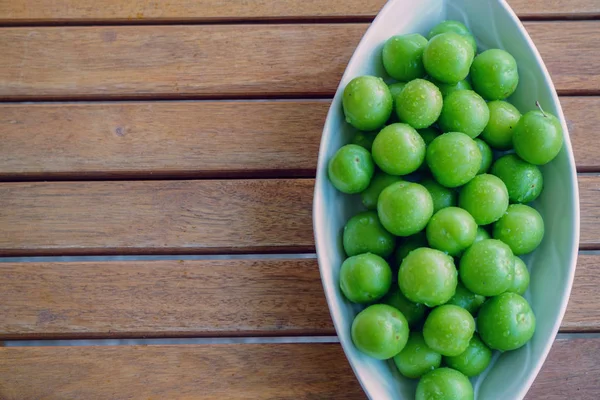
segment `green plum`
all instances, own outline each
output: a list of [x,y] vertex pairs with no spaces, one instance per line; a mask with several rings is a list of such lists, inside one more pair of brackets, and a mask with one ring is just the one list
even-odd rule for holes
[[437,137],[441,134],[440,132],[433,128],[429,127],[430,128],[419,129],[418,132],[420,134],[424,141],[426,145],[428,145]]
[[496,222],[493,231],[493,237],[507,244],[515,255],[521,255],[529,253],[536,249],[542,241],[544,234],[544,223],[542,218],[538,211],[531,207],[521,204],[513,204],[508,207],[505,215]]
[[466,376],[460,372],[450,368],[438,368],[423,376],[418,383],[416,391],[416,400],[474,400],[474,392],[472,384]]
[[482,155],[482,163],[480,168],[477,174],[483,174],[488,172],[492,163],[493,159],[493,153],[490,147],[481,139],[477,138],[475,141]]
[[400,121],[408,124],[416,129],[422,129],[430,126],[437,121],[442,110],[443,100],[441,93],[437,87],[432,83],[423,79],[416,79],[407,83],[396,99],[395,110]]
[[340,271],[340,287],[345,296],[351,301],[357,303],[368,303],[379,300],[389,291],[392,281],[392,273],[391,269],[385,260],[379,256],[370,253],[366,253],[350,257],[343,262]]
[[469,290],[460,282],[459,282],[456,289],[455,295],[449,300],[447,304],[452,304],[463,308],[468,311],[475,316],[479,309],[486,299],[485,297],[474,293]]
[[377,213],[374,211],[367,211],[358,214],[351,218],[344,227],[343,236],[343,246],[347,256],[352,256],[364,253],[372,253],[384,257],[388,257],[393,253],[395,246],[395,237],[385,229],[379,220]]
[[401,374],[406,377],[414,379],[419,377],[439,367],[442,360],[442,356],[428,347],[424,340],[423,336],[421,332],[411,332],[406,345],[402,351],[392,359]]
[[372,132],[366,132],[358,131],[352,136],[351,144],[355,144],[365,148],[366,150],[371,151],[373,142],[377,134]]
[[519,77],[517,63],[513,56],[509,53],[500,49],[490,49],[480,54],[475,57],[471,66],[471,79],[473,87],[477,93],[487,100],[501,100],[506,98],[513,94],[517,87],[519,82]]
[[393,100],[388,87],[382,79],[377,77],[365,75],[352,79],[345,89],[343,95],[342,102],[343,108],[347,122],[357,129],[364,131],[372,131],[382,127],[389,118],[392,112]]
[[507,188],[510,201],[514,203],[528,203],[533,201],[539,197],[543,188],[543,176],[541,171],[538,166],[529,163],[523,160],[513,153],[499,158],[494,164],[491,170],[492,174],[498,177],[503,181]]
[[539,110],[531,111],[523,115],[514,129],[512,140],[516,153],[524,160],[532,164],[539,165],[544,165],[551,161],[557,156],[561,149],[563,144],[563,130],[560,122],[554,115]]
[[488,123],[481,134],[481,138],[487,142],[492,147],[498,150],[508,150],[512,148],[512,143],[513,131],[520,119],[521,115],[517,108],[505,101],[497,100],[487,103],[490,117]]
[[361,199],[364,206],[369,210],[377,210],[377,203],[379,196],[383,190],[390,185],[394,183],[402,181],[402,177],[391,175],[381,171],[376,171],[370,182],[369,186],[361,194]]
[[432,248],[443,251],[452,256],[458,255],[465,249],[472,245],[476,237],[477,231],[477,224],[471,215],[463,209],[456,207],[448,207],[440,210],[433,215],[427,226],[426,231],[427,239]]
[[355,318],[352,324],[351,331],[352,340],[358,350],[370,356],[380,360],[390,359],[401,352],[406,345],[409,335],[409,330],[408,323],[402,313],[393,307],[383,304],[376,304],[368,307],[359,313]]
[[454,32],[464,37],[469,43],[472,47],[475,55],[477,52],[477,45],[474,37],[467,27],[459,21],[451,20],[447,20],[442,22],[437,25],[430,31],[428,35],[428,39],[430,39],[437,35],[448,32]]
[[457,356],[449,357],[445,357],[444,360],[446,365],[462,373],[468,377],[473,377],[482,373],[490,364],[492,357],[492,350],[484,344],[478,336],[477,334],[474,334],[470,341],[469,345],[465,351]]
[[436,138],[427,148],[426,155],[426,161],[434,177],[441,185],[452,188],[464,185],[476,176],[482,164],[482,155],[475,141],[466,134],[458,132],[445,133]]
[[387,73],[395,79],[402,81],[408,81],[425,76],[425,71],[422,60],[423,52],[428,42],[426,38],[419,34],[396,35],[387,40],[383,47],[382,56],[383,65]]
[[412,302],[405,297],[400,290],[399,287],[392,287],[388,293],[381,299],[382,303],[389,305],[399,310],[405,317],[410,327],[418,326],[424,319],[428,308],[422,304]]
[[468,80],[462,80],[455,84],[450,84],[436,81],[432,79],[431,81],[437,86],[442,94],[443,98],[444,98],[453,93],[457,91],[466,90],[472,90],[472,87]]
[[510,288],[506,291],[522,295],[526,292],[530,282],[530,275],[526,265],[519,257],[515,256],[514,273],[514,277]]
[[[407,83],[403,82],[397,82],[392,84],[388,85],[388,87],[392,96],[393,102],[393,110],[395,110],[396,99]],[[395,117],[395,113],[393,111],[391,117]]]
[[405,257],[400,266],[398,277],[398,282],[401,292],[411,301],[433,307],[446,303],[454,295],[457,284],[457,272],[452,258],[440,251],[433,249],[422,247],[414,250]]
[[412,251],[418,248],[423,247],[428,247],[426,236],[424,231],[403,239],[400,242],[400,243],[395,252],[395,259],[398,266],[399,266],[404,258]]
[[329,162],[328,167],[328,175],[331,182],[335,188],[344,193],[351,194],[360,193],[368,187],[375,169],[371,153],[363,147],[354,144],[350,144],[344,146],[338,150]]
[[404,175],[409,174],[417,170],[421,165],[425,159],[426,147],[425,143],[417,131],[407,124],[399,123],[395,123],[382,129],[373,142],[372,153],[373,158],[378,167],[383,171],[392,175]]
[[481,134],[488,123],[489,119],[489,109],[484,99],[472,90],[460,90],[450,94],[444,98],[442,111],[438,122],[443,132],[462,132],[474,138]]
[[478,332],[483,342],[493,349],[503,351],[515,350],[523,346],[532,338],[535,331],[536,323],[536,318],[528,302],[520,295],[513,293],[503,293],[501,295],[488,299],[481,308],[478,316],[477,325]]
[[423,329],[423,336],[428,346],[433,350],[445,356],[458,356],[466,350],[475,331],[475,322],[473,316],[465,309],[455,305],[446,304],[433,309],[426,319]]
[[494,222],[500,219],[506,211],[509,205],[509,196],[505,183],[499,178],[490,174],[482,174],[477,176],[463,187],[459,194],[459,206],[469,212],[473,217],[478,225],[486,225]]
[[384,227],[390,232],[395,235],[404,237],[413,235],[424,229],[433,213],[433,201],[428,191],[421,185],[409,182],[399,182],[391,185],[384,189],[379,196],[377,209],[380,220]]
[[467,289],[476,294],[483,296],[495,296],[505,292],[510,288],[514,275],[514,257],[510,247],[498,240],[492,239],[487,239],[475,243],[465,251],[463,256],[460,261],[459,275],[462,282]]
[[424,179],[419,183],[423,186],[428,190],[431,195],[433,202],[434,213],[435,213],[444,208],[449,207],[456,206],[457,202],[457,193],[452,189],[447,188],[441,185],[433,179]]
[[454,32],[445,32],[437,35],[431,38],[423,53],[423,63],[426,71],[432,78],[444,83],[455,84],[465,79],[469,72],[475,53],[469,41],[463,36]]

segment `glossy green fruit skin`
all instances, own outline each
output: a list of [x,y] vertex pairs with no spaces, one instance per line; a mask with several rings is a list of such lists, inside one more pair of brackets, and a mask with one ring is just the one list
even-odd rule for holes
[[476,56],[473,61],[471,68],[471,79],[473,88],[486,100],[502,100],[513,94],[517,87],[519,82],[519,75],[516,61],[512,55],[505,51],[500,49],[490,49]]
[[480,137],[487,142],[493,148],[499,150],[508,150],[513,147],[512,140],[513,132],[521,117],[521,114],[516,107],[505,101],[496,100],[487,103],[489,110],[490,117],[488,122]]
[[442,356],[428,347],[424,340],[421,332],[411,332],[407,343],[403,350],[397,355],[393,359],[396,366],[401,374],[408,378],[415,379],[441,366]]
[[394,250],[396,240],[394,236],[386,230],[380,222],[376,211],[367,211],[358,214],[351,218],[344,227],[343,236],[343,246],[347,256],[352,256],[365,253],[372,253],[385,258],[390,256]]
[[482,155],[482,162],[479,170],[477,175],[483,174],[488,172],[492,163],[493,159],[493,153],[490,147],[481,139],[477,138],[475,141]]
[[445,303],[454,296],[457,283],[457,272],[452,258],[440,251],[428,248],[418,248],[409,253],[402,262],[399,270],[398,281],[400,289],[405,296],[411,301],[431,307],[434,307]]
[[[392,84],[388,85],[388,87],[392,96],[393,102],[393,110],[395,110],[396,99],[407,83],[403,82],[397,82]],[[392,112],[392,113],[391,117],[395,117],[395,112]]]
[[510,248],[501,241],[493,239],[488,239],[475,243],[466,250],[460,261],[460,265],[459,272],[461,280],[465,287],[472,292],[484,296],[496,296],[504,292],[510,288],[514,274],[514,257]]
[[543,189],[543,176],[539,167],[523,160],[513,153],[499,158],[494,164],[491,170],[492,174],[500,178],[505,184],[507,188],[510,202],[515,203],[528,203],[533,201],[538,198]]
[[488,299],[481,308],[478,317],[477,325],[478,331],[483,342],[493,349],[503,351],[508,351],[518,349],[527,343],[532,337],[535,331],[536,323],[536,318],[528,302],[520,295],[513,293],[505,293],[498,296]]
[[436,80],[444,83],[455,84],[465,79],[469,73],[470,68],[475,54],[469,41],[459,34],[452,32],[447,32],[435,36],[430,40],[423,53],[423,62],[427,73]]
[[423,329],[423,336],[428,346],[433,350],[445,356],[458,356],[466,350],[475,331],[475,322],[473,316],[466,310],[458,306],[446,304],[433,309],[426,319]]
[[482,156],[475,141],[466,134],[458,132],[451,132],[443,134],[438,137],[427,147],[426,156],[426,161],[436,181],[442,185],[447,187],[452,188],[464,185],[476,176],[481,166],[482,160]]
[[502,241],[508,245],[515,255],[520,255],[527,254],[535,250],[544,238],[544,223],[540,214],[534,208],[521,204],[510,205],[505,215],[494,225],[493,234],[494,238]]
[[352,141],[351,139],[351,144],[359,145],[369,151],[371,151],[373,142],[377,134],[372,132],[367,132],[357,131],[353,136]]
[[513,144],[517,155],[527,162],[537,165],[543,165],[548,163],[556,157],[562,148],[563,142],[563,130],[560,122],[554,115],[536,110],[528,112],[522,116],[514,130],[513,135]]
[[412,302],[405,297],[400,290],[399,287],[392,287],[388,293],[381,299],[382,303],[389,305],[399,310],[405,317],[408,323],[411,328],[416,326],[423,322],[428,308],[422,304]]
[[359,193],[367,188],[374,173],[375,167],[371,154],[368,150],[358,145],[350,144],[344,146],[338,150],[329,162],[328,167],[328,177],[335,188],[344,193],[349,194]]
[[448,207],[440,210],[433,215],[427,226],[426,230],[427,240],[431,247],[447,253],[452,256],[458,255],[465,249],[473,244],[477,234],[477,224],[471,215],[463,209],[456,207]]
[[353,79],[346,87],[343,94],[342,103],[346,121],[354,127],[363,131],[372,131],[381,128],[389,118],[392,112],[393,100],[388,87],[381,78],[372,76],[365,75]]
[[450,84],[432,80],[432,84],[433,83],[437,85],[444,98],[453,93],[457,91],[464,90],[472,90],[472,87],[468,80],[462,80],[455,84]]
[[402,81],[408,81],[425,76],[425,71],[422,59],[423,52],[428,42],[426,38],[419,34],[396,35],[387,40],[383,47],[382,56],[382,62],[387,73],[393,78]]
[[374,161],[381,170],[392,175],[407,175],[417,170],[421,165],[425,159],[426,147],[425,143],[417,131],[407,124],[399,123],[395,123],[382,129],[373,142],[372,153]]
[[450,368],[437,368],[422,377],[417,386],[415,400],[474,400],[474,393],[472,385],[468,378],[460,372]]
[[393,307],[383,304],[376,304],[368,307],[357,315],[352,323],[351,334],[353,342],[360,351],[370,356],[380,360],[385,360],[393,357],[402,351],[405,346],[409,336],[409,328],[406,319],[401,312]]
[[481,341],[477,334],[474,334],[470,342],[468,347],[464,352],[457,356],[444,358],[445,364],[449,367],[454,369],[462,373],[468,377],[473,377],[482,373],[490,364],[492,357],[492,350]]
[[456,206],[457,202],[457,194],[455,190],[447,188],[441,185],[432,179],[425,179],[419,183],[426,188],[431,195],[433,201],[434,213],[435,213],[444,208],[449,207]]
[[361,193],[361,197],[362,203],[368,210],[377,210],[377,203],[379,196],[383,190],[390,185],[394,183],[403,181],[401,177],[393,175],[390,175],[384,172],[380,171],[376,171],[370,182],[369,186]]
[[440,132],[433,128],[429,127],[430,128],[426,128],[418,130],[419,135],[420,134],[424,141],[426,145],[428,145],[436,138],[441,134]]
[[416,129],[422,129],[430,126],[437,121],[442,110],[443,100],[441,93],[437,87],[432,83],[423,79],[416,79],[407,83],[404,88],[396,98],[395,109],[398,117],[400,121],[408,124]]
[[395,252],[395,256],[396,264],[399,267],[403,259],[412,251],[418,248],[423,247],[428,247],[426,236],[424,231],[423,231],[416,234],[406,238],[401,239],[400,243],[397,248]]
[[415,234],[424,229],[433,213],[433,202],[430,194],[424,187],[418,184],[409,182],[399,182],[389,186],[382,191],[379,197],[377,209],[380,220],[383,225],[388,231],[397,236],[407,237]]
[[459,206],[469,212],[473,217],[478,225],[486,225],[494,222],[500,219],[505,213],[509,205],[509,198],[506,186],[500,178],[490,174],[483,174],[477,176],[463,187],[459,194]]
[[392,273],[391,269],[385,260],[379,256],[369,253],[348,257],[342,264],[340,272],[340,287],[347,299],[353,302],[361,304],[369,303],[380,299],[389,291],[392,281]]
[[464,37],[469,43],[472,47],[475,55],[477,52],[477,45],[474,37],[467,27],[459,21],[451,20],[447,20],[442,22],[437,25],[430,31],[428,35],[428,40],[439,34],[450,32],[454,32]]
[[530,280],[530,275],[526,265],[519,257],[515,256],[515,259],[514,270],[515,268],[514,277],[510,288],[506,291],[522,295],[526,292],[529,286]]
[[455,295],[449,300],[447,304],[452,304],[463,308],[469,312],[474,316],[476,316],[479,309],[482,306],[486,299],[484,296],[478,295],[474,293],[469,290],[460,282],[459,282],[456,289]]
[[487,125],[489,120],[489,109],[484,99],[472,90],[460,90],[450,94],[444,98],[443,108],[438,122],[443,132],[461,132],[466,134],[473,138],[478,137]]

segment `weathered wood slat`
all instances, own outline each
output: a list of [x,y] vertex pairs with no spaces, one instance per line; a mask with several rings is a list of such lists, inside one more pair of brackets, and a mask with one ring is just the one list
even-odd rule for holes
[[[313,179],[269,180],[148,181],[4,183],[0,184],[0,255],[174,254],[280,252],[297,252],[312,251],[314,247],[311,216]],[[580,175],[579,180],[581,207],[581,249],[600,249],[600,234],[597,228],[600,218],[600,175]]]
[[[157,398],[200,399],[292,399],[305,398],[340,399],[366,399],[338,344],[291,344],[237,345],[80,347],[38,347],[0,348],[0,396],[5,400],[54,399],[75,399],[84,398],[90,400],[112,398],[142,399]],[[573,398],[580,400],[596,400],[600,386],[597,377],[600,371],[597,361],[600,356],[600,339],[559,339],[555,343],[550,355],[526,398],[558,400]]]
[[[241,260],[234,260],[61,263],[0,263],[0,284],[4,299],[0,304],[0,339],[54,339],[229,336],[286,335],[326,335],[335,333],[324,297],[316,259],[273,259]],[[600,330],[600,296],[596,289],[599,285],[600,255],[580,255],[569,306],[560,331],[587,332]]]
[[[132,178],[140,179],[204,177],[314,176],[322,127],[330,104],[330,100],[300,100],[274,101],[233,101],[98,103],[60,104],[0,104],[0,127],[2,134],[0,165],[0,179],[13,180]],[[596,128],[600,123],[600,97],[562,97],[561,101],[569,124],[577,164],[580,171],[600,172],[600,144],[593,136]]]
[[[368,24],[275,25],[149,26],[16,28],[3,28],[0,44],[0,100],[164,98],[199,98],[310,96],[329,96],[333,94],[349,59]],[[590,39],[600,35],[600,21],[572,22],[532,22],[525,24],[546,62],[560,93],[591,94],[600,92],[600,74],[595,66],[600,63],[599,41]]]
[[[368,19],[374,17],[387,0],[350,0],[342,2],[331,0],[292,0],[284,2],[273,0],[259,0],[228,2],[216,0],[203,0],[191,2],[186,0],[156,1],[133,0],[128,2],[117,0],[64,0],[59,2],[50,0],[20,0],[16,1],[0,0],[0,23],[66,23],[89,22],[132,23],[157,22],[199,22],[280,19],[301,20],[317,18],[363,18]],[[572,0],[568,2],[557,0],[509,0],[510,4],[521,18],[580,18],[600,16],[600,7],[595,0]]]

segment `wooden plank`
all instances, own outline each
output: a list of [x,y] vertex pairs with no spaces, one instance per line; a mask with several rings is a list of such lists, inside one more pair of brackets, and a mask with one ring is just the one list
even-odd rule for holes
[[170,337],[286,335],[335,335],[323,292],[316,259],[277,259],[241,260],[230,260],[61,263],[0,263],[0,285],[3,289],[3,300],[0,304],[0,339],[142,337]]
[[[124,23],[167,22],[200,22],[283,19],[303,20],[308,19],[359,18],[372,19],[387,0],[349,0],[344,2],[315,0],[290,0],[285,2],[270,0],[254,0],[239,2],[225,2],[217,0],[202,0],[191,2],[187,0],[156,1],[134,0],[127,2],[119,0],[64,0],[59,2],[52,0],[0,0],[0,23],[6,24],[100,22]],[[594,0],[573,0],[566,2],[559,0],[509,0],[510,4],[521,18],[588,18],[600,15],[600,5]]]
[[[75,182],[6,183],[0,184],[0,224],[3,228],[0,238],[0,255],[173,254],[262,252],[304,252],[314,250],[311,216],[313,180],[309,179],[283,180],[254,180]],[[600,222],[600,175],[580,175],[579,181],[581,208],[581,235],[580,248],[585,249],[600,249],[600,233],[596,228]]]
[[28,254],[153,254],[266,252],[310,251],[314,248],[311,218],[313,180],[293,180],[166,181],[106,182],[4,183],[0,185],[0,255]]
[[597,228],[600,224],[600,176],[595,174],[579,175],[580,207],[580,248],[585,249],[596,249],[600,248],[600,232]]
[[[0,180],[17,180],[133,178],[255,177],[260,176],[283,177],[293,176],[314,177],[322,127],[330,104],[330,100],[267,101],[229,101],[42,104],[0,104],[0,129],[3,133],[0,162]],[[592,137],[596,127],[600,125],[600,97],[562,97],[561,100],[570,129],[578,170],[588,172],[600,172],[600,143]]]
[[[75,399],[84,398],[89,400],[110,398],[137,399],[160,398],[195,399],[296,399],[300,398],[337,399],[366,399],[338,344],[285,344],[237,345],[128,346],[112,347],[36,347],[0,348],[0,395],[5,400],[52,399]],[[556,341],[550,355],[526,398],[557,400],[572,398],[580,400],[596,400],[600,388],[597,376],[600,372],[597,361],[600,356],[600,338],[582,338],[578,339],[560,339]]]
[[0,179],[97,178],[233,177],[280,176],[314,176],[319,148],[320,137],[330,101],[295,100],[291,101],[227,101],[119,103],[50,104],[0,104],[0,128],[2,135],[0,166]]
[[[0,339],[54,339],[227,336],[286,335],[322,335],[335,334],[323,293],[316,259],[275,259],[241,260],[234,260],[61,263],[0,263],[0,285],[3,289],[3,300],[0,304]],[[576,276],[567,312],[561,327],[562,332],[591,332],[600,330],[600,295],[596,289],[599,285],[600,254],[579,256]]]
[[[12,28],[3,29],[0,41],[0,99],[9,100],[76,99],[189,98],[272,97],[301,96],[331,96],[334,92],[347,63],[368,24],[334,24],[300,25],[271,25],[151,26]],[[580,22],[533,22],[525,24],[546,61],[557,88],[563,94],[592,94],[600,92],[600,74],[595,66],[600,62],[599,41],[589,39],[600,36],[600,21]]]

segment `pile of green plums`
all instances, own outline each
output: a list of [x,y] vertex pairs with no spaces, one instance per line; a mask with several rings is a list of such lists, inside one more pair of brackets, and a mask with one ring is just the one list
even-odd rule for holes
[[503,49],[490,49],[477,54],[477,42],[465,25],[456,21],[446,21],[433,28],[427,38],[419,34],[394,36],[385,42],[382,52],[383,67],[394,82],[387,85],[382,77],[358,76],[345,87],[342,102],[346,121],[358,131],[350,144],[341,147],[329,161],[328,174],[332,185],[343,193],[360,195],[365,210],[349,220],[343,231],[343,247],[347,256],[340,269],[340,289],[348,300],[367,306],[354,319],[350,333],[357,349],[377,359],[392,359],[402,375],[419,380],[416,399],[474,399],[470,379],[487,369],[494,350],[503,352],[518,349],[532,339],[537,321],[525,295],[530,280],[527,266],[519,256],[535,251],[544,238],[544,220],[530,204],[543,192],[543,176],[539,166],[552,162],[563,146],[563,131],[559,120],[536,104],[524,115],[507,100],[520,83],[516,59]]

